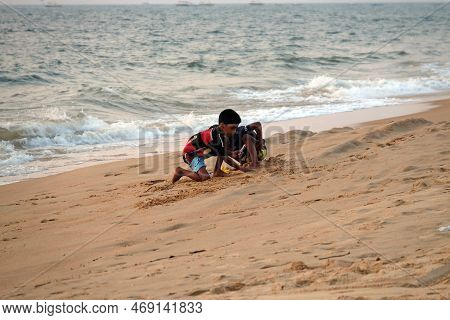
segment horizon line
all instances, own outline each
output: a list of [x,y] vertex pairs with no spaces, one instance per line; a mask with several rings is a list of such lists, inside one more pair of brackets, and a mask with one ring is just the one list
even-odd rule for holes
[[[398,1],[371,1],[363,2],[355,0],[353,1],[328,1],[313,1],[291,2],[288,1],[284,2],[262,2],[260,3],[269,5],[290,4],[397,4],[420,3],[427,4],[442,3],[447,2],[443,0],[441,1],[426,1],[422,0]],[[60,7],[69,6],[97,6],[106,5],[129,6],[141,6],[146,5],[150,6],[157,5],[172,6],[177,4],[177,2],[171,3],[149,3],[144,1],[140,3],[117,3],[113,2],[109,3],[79,3],[63,4],[59,3]],[[217,5],[249,5],[251,1],[239,3],[237,2],[221,2],[217,3],[213,2],[209,2],[210,4]],[[7,4],[13,6],[41,6],[45,7],[45,4],[41,3],[31,3],[27,4]],[[192,2],[191,3],[192,6],[198,6],[199,4]]]

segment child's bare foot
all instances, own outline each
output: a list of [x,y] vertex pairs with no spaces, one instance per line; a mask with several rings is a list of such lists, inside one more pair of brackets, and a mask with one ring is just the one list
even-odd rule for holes
[[184,176],[183,171],[184,170],[180,167],[177,167],[175,170],[175,172],[172,179],[172,183],[176,183],[178,181]]

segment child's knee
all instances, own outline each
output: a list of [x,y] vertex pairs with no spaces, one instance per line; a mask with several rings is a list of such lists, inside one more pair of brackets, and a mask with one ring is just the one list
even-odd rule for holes
[[200,179],[198,180],[203,181],[210,179],[210,175],[207,171],[202,169],[198,172],[197,173],[198,175]]

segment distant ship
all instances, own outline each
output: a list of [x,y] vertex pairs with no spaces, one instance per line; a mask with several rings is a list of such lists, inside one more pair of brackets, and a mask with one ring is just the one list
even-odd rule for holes
[[62,7],[62,5],[56,2],[52,1],[41,1],[43,2],[45,7]]
[[210,2],[200,2],[199,5],[202,6],[213,6],[214,4]]
[[252,1],[248,4],[251,5],[263,5],[263,3],[262,2]]
[[193,4],[189,1],[178,1],[176,4],[176,6],[190,6]]

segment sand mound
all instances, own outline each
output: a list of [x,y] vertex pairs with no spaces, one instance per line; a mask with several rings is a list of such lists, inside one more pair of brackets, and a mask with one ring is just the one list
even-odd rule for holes
[[[428,126],[433,123],[422,118],[414,118],[394,122],[381,127],[377,129],[364,134],[358,138],[349,140],[327,149],[321,156],[324,157],[337,156],[344,153],[353,152],[360,149],[367,148],[368,144],[377,140],[383,139],[395,136],[395,139],[387,143],[388,146],[395,144],[396,142],[405,140],[405,137],[401,136],[400,135],[424,126]],[[332,133],[331,129],[328,133]]]
[[317,134],[322,135],[333,134],[347,132],[353,131],[354,129],[350,127],[343,127],[339,128],[333,128],[328,130],[322,131],[319,133]]
[[337,155],[358,149],[362,148],[362,147],[366,144],[356,139],[352,139],[337,145],[326,150],[321,156],[324,157],[334,156]]
[[391,123],[384,126],[379,129],[370,132],[364,135],[361,139],[365,141],[370,141],[384,138],[389,136],[406,132],[410,131],[423,126],[427,126],[433,123],[422,118],[412,118]]

